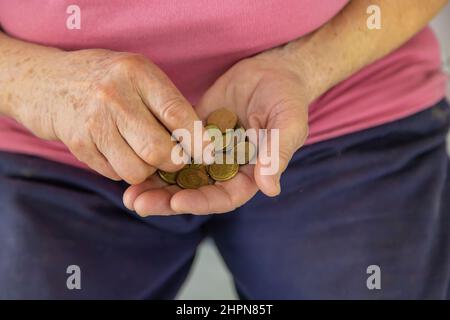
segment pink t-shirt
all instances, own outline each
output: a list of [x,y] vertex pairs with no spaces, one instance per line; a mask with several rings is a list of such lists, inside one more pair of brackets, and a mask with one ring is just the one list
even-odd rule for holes
[[[164,70],[187,98],[194,105],[213,81],[239,60],[298,38],[318,28],[332,18],[347,4],[347,0],[320,1],[314,0],[229,0],[225,1],[205,0],[166,0],[162,1],[140,0],[76,0],[36,0],[20,1],[0,0],[0,25],[7,34],[25,41],[72,50],[88,48],[99,48],[140,53],[145,55]],[[431,106],[445,95],[446,78],[441,69],[439,46],[431,30],[426,28],[398,50],[364,69],[330,90],[310,107],[310,129],[309,144],[357,131],[408,116]],[[82,167],[62,143],[45,141],[36,138],[20,125],[9,119],[0,117],[0,150],[31,154]],[[70,14],[66,13],[68,5],[76,4],[81,10],[81,29],[68,29],[65,24]]]

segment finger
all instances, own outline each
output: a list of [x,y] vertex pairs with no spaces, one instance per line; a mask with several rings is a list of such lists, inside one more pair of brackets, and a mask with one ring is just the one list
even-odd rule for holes
[[[202,152],[208,143],[208,141],[203,141],[202,136],[202,131],[204,128],[192,106],[184,97],[166,75],[155,66],[149,66],[149,68],[143,77],[137,79],[136,84],[139,93],[144,103],[166,128],[179,140],[184,150],[198,162],[202,161]],[[179,129],[186,129],[192,139],[181,139]]]
[[115,171],[104,156],[101,154],[95,145],[90,139],[85,139],[82,145],[76,146],[68,146],[70,151],[78,160],[84,163],[89,167],[100,174],[112,180],[118,181],[122,179]]
[[191,213],[200,215],[214,213],[223,213],[231,211],[244,204],[255,195],[258,189],[253,178],[253,170],[252,166],[245,166],[233,179],[223,182],[217,182],[213,185],[205,186],[198,189],[187,189],[179,191],[172,196],[170,203],[171,208],[178,213]]
[[143,182],[148,177],[155,172],[156,169],[143,161],[131,148],[123,138],[115,126],[106,126],[110,129],[102,134],[93,136],[92,138],[98,149],[101,152],[111,165],[115,172],[125,181],[130,184],[137,184]]
[[254,174],[256,183],[262,192],[269,196],[276,196],[281,192],[280,181],[281,174],[287,167],[290,160],[295,152],[302,146],[306,139],[307,135],[307,110],[299,103],[295,100],[291,100],[278,105],[272,109],[269,115],[267,123],[267,134],[263,140],[259,145],[258,157]]
[[168,186],[158,189],[149,190],[145,192],[137,197],[134,203],[134,208],[136,213],[143,217],[146,217],[151,215],[155,216],[166,215],[170,215],[175,213],[170,206],[170,200],[173,195],[181,189],[175,185],[168,185]]
[[137,102],[141,108],[136,108],[134,113],[130,114],[126,117],[117,117],[115,121],[119,132],[128,144],[141,159],[151,166],[165,171],[174,172],[179,170],[185,165],[181,163],[177,164],[172,160],[172,151],[176,145],[175,141],[171,139],[171,135],[158,121],[141,102]]
[[168,185],[160,179],[155,174],[150,177],[144,182],[138,185],[134,185],[129,187],[124,194],[123,199],[124,204],[128,209],[133,210],[139,215],[143,217],[151,215],[169,215],[174,213],[170,206],[170,200],[173,194],[181,189],[175,185]]
[[93,160],[88,163],[88,166],[102,175],[109,178],[110,179],[115,181],[119,181],[123,179],[119,176],[108,162],[106,158],[99,152],[97,148],[96,147],[94,152],[95,152]]
[[138,196],[148,190],[164,187],[168,185],[168,184],[154,174],[147,179],[143,182],[139,184],[131,185],[127,188],[123,195],[123,202],[126,207],[131,210],[134,210],[134,202]]

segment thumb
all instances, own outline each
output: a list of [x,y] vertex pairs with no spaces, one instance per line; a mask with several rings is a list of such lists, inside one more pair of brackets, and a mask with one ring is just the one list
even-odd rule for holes
[[293,100],[277,104],[276,107],[272,108],[266,123],[267,132],[262,140],[260,137],[258,156],[254,171],[255,181],[261,191],[268,196],[276,196],[281,192],[280,181],[281,175],[287,167],[293,155],[303,144],[307,138],[308,130],[308,116],[307,107],[297,100]]
[[[203,139],[196,138],[198,134],[198,128],[204,129],[198,116],[193,107],[165,74],[160,69],[151,64],[149,71],[139,79],[135,79],[138,92],[143,102],[151,112],[172,135],[178,140],[185,151],[200,164],[203,154],[195,151],[197,150],[203,151],[207,144]],[[183,135],[184,131],[189,134]]]

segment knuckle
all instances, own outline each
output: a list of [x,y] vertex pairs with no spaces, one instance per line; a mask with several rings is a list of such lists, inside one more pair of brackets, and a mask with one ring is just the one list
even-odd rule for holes
[[108,165],[107,161],[100,157],[97,157],[95,160],[95,165],[96,166],[92,167],[102,174],[106,174],[113,175],[113,169]]
[[107,129],[105,118],[98,115],[99,114],[95,114],[90,116],[85,120],[85,128],[87,132],[92,138],[93,140],[98,141],[97,137],[103,138],[108,130]]
[[139,70],[142,65],[146,63],[146,61],[145,57],[139,54],[125,54],[118,57],[112,62],[111,67],[112,71],[115,72],[123,73],[127,74],[129,72],[133,70]]
[[119,173],[120,177],[129,184],[132,185],[134,185],[142,183],[144,180],[137,179],[134,175],[125,174],[123,173]]
[[178,171],[184,168],[185,167],[185,163],[181,163],[177,164],[176,163],[171,161],[170,159],[167,163],[169,170],[170,170],[174,172]]
[[69,142],[69,145],[72,151],[78,155],[83,157],[84,159],[86,156],[86,151],[87,144],[84,138],[83,138],[79,135],[76,135],[72,136]]
[[146,177],[145,176],[141,176],[134,174],[126,174],[128,175],[124,175],[122,178],[130,184],[133,185],[139,184],[145,181],[146,179]]
[[103,84],[95,84],[93,86],[95,98],[98,101],[105,103],[114,100],[115,92],[114,87]]
[[85,127],[88,132],[95,132],[97,129],[98,124],[97,117],[95,116],[91,116],[87,118],[85,122]]
[[122,178],[126,181],[131,184],[139,184],[143,182],[148,178],[149,174],[148,170],[143,166],[139,166],[132,168],[133,170],[126,169],[120,174]]
[[138,153],[145,162],[152,165],[156,165],[160,164],[163,160],[163,149],[159,143],[153,140],[153,141],[145,144],[140,148],[139,153]]
[[[177,96],[168,100],[162,104],[161,109],[161,117],[168,123],[174,125],[178,125],[185,122],[190,117],[189,110],[186,106],[186,102],[181,97]],[[176,127],[172,129],[177,129]]]
[[107,106],[110,113],[115,120],[116,124],[121,124],[126,127],[134,126],[136,127],[146,125],[141,123],[142,118],[139,118],[140,111],[138,107],[134,104],[130,103],[111,103]]
[[68,144],[68,147],[72,154],[80,161],[86,164],[90,167],[94,165],[96,161],[95,157],[95,153],[92,149],[89,143],[82,138],[80,137],[72,137]]
[[86,112],[84,119],[84,127],[87,132],[94,138],[96,136],[102,136],[109,132],[110,132],[111,127],[114,123],[112,119],[113,119],[113,112],[111,109],[117,104],[98,104],[93,104],[91,108]]

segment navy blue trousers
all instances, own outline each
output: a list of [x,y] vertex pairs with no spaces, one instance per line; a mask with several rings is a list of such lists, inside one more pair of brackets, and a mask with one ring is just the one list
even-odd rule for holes
[[[140,218],[123,207],[121,199],[126,184],[111,181],[86,171],[35,157],[0,152],[0,298],[173,298],[188,273],[199,242],[206,236],[212,237],[232,274],[240,297],[250,299],[354,299],[445,299],[449,297],[450,261],[450,219],[449,162],[446,150],[446,139],[450,118],[449,106],[444,100],[434,107],[405,119],[302,148],[294,157],[282,180],[282,194],[274,199],[259,194],[233,213],[200,217],[192,215]],[[81,290],[67,290],[68,265],[78,265],[81,269]],[[372,265],[379,266],[381,290],[367,288],[367,268]]]

